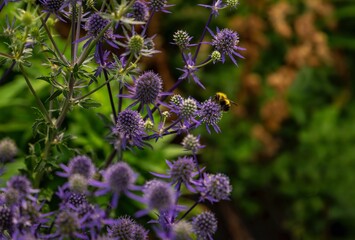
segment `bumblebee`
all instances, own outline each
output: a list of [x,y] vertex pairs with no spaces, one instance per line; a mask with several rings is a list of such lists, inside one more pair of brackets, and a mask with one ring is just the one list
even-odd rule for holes
[[237,105],[237,104],[229,99],[228,98],[226,94],[221,92],[217,92],[214,97],[214,101],[215,101],[220,104],[222,110],[225,111],[225,112],[230,110],[232,104]]

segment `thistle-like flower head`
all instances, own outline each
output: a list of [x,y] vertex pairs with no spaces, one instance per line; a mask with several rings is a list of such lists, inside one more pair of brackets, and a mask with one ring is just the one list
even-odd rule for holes
[[197,153],[199,149],[203,148],[204,146],[200,144],[199,138],[200,138],[199,136],[195,136],[191,134],[187,134],[184,138],[182,142],[182,144],[185,150],[192,151],[194,155],[195,154]]
[[129,190],[129,189],[134,183],[136,179],[136,175],[128,164],[124,162],[120,162],[111,166],[105,171],[104,176],[105,181],[110,187],[112,192],[121,193]]
[[136,0],[132,7],[132,12],[129,16],[133,18],[137,21],[145,21],[148,19],[149,15],[149,10],[147,5],[144,1]]
[[230,181],[228,176],[227,176],[223,174],[220,173],[216,174],[204,174],[204,177],[196,183],[198,189],[201,195],[201,201],[205,200],[205,199],[210,201],[211,203],[218,202],[222,200],[229,200],[230,195],[232,190],[232,186],[230,185]]
[[[12,210],[5,205],[0,205],[0,231],[1,233],[4,232],[7,230],[7,231],[12,232],[13,228],[13,224],[14,218]],[[0,238],[1,236],[1,234],[0,233]]]
[[217,220],[215,216],[212,212],[208,211],[207,211],[200,214],[193,219],[192,224],[193,230],[196,234],[199,240],[200,239],[212,239],[212,235],[216,232],[217,228]]
[[117,118],[117,122],[115,128],[113,129],[113,133],[120,138],[122,148],[126,148],[128,144],[130,146],[134,146],[143,147],[143,138],[146,134],[144,130],[144,123],[143,119],[140,114],[136,111],[128,109],[125,110],[121,112],[120,112]]
[[222,110],[219,104],[213,100],[209,99],[201,104],[201,107],[198,114],[201,120],[201,122],[205,124],[208,131],[210,133],[209,125],[210,126],[212,126],[217,133],[220,132],[220,128],[219,128],[218,124],[222,117]]
[[158,180],[152,180],[148,182],[147,182],[144,188],[144,196],[143,196],[150,210],[151,209],[156,209],[160,211],[166,211],[170,209],[174,204],[175,194],[173,190],[168,183]]
[[173,34],[173,38],[174,44],[176,44],[179,48],[184,49],[188,48],[190,46],[190,42],[192,38],[189,35],[186,31],[182,30],[178,30]]
[[236,51],[241,50],[246,50],[243,48],[238,46],[239,42],[239,37],[238,33],[230,29],[225,28],[221,30],[217,29],[217,33],[215,35],[210,29],[210,32],[213,37],[212,46],[214,46],[215,50],[219,51],[221,54],[221,61],[225,63],[225,56],[228,55],[233,62],[233,63],[237,65],[237,60],[233,57],[236,56],[240,58],[244,58],[244,57]]
[[89,157],[82,155],[78,156],[77,156],[71,159],[68,166],[70,176],[74,175],[75,174],[79,174],[87,179],[90,179],[93,175],[95,172],[95,168],[93,164],[91,159]]

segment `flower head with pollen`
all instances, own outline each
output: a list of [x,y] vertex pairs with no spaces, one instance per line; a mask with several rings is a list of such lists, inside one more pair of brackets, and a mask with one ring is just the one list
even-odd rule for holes
[[192,151],[193,154],[195,154],[199,151],[197,150],[204,148],[204,146],[200,144],[200,138],[198,135],[197,137],[191,134],[187,134],[182,141],[182,145],[186,151]]
[[160,12],[171,13],[165,9],[167,8],[173,5],[168,5],[167,2],[169,1],[165,0],[151,0],[148,2],[150,10],[153,12],[157,12],[162,11]]
[[226,28],[221,30],[220,31],[217,27],[217,32],[215,35],[210,29],[209,31],[213,37],[212,45],[221,55],[221,60],[224,64],[226,55],[228,55],[233,62],[233,63],[237,65],[237,62],[234,56],[241,58],[244,58],[241,54],[236,51],[244,50],[246,49],[239,46],[238,47],[239,41],[239,37],[238,33],[232,30]]
[[121,112],[120,112],[117,118],[116,126],[113,129],[113,134],[119,137],[118,142],[124,149],[128,146],[136,146],[142,148],[144,144],[143,137],[146,136],[145,129],[145,124],[139,112],[127,109]]
[[208,211],[207,211],[200,214],[193,219],[192,223],[192,227],[194,232],[197,236],[198,239],[213,239],[212,236],[216,231],[217,229],[217,220],[215,216],[212,212]]
[[111,192],[113,193],[112,204],[113,208],[117,206],[119,198],[122,193],[127,195],[128,192],[137,188],[134,184],[136,180],[137,176],[128,164],[124,162],[119,162],[107,168],[103,173],[104,182],[99,182],[95,180],[90,180],[90,184],[96,187],[101,188],[94,194],[97,196],[103,195]]
[[208,132],[210,133],[209,125],[210,126],[212,126],[217,133],[221,131],[218,125],[218,124],[222,117],[222,110],[220,105],[216,102],[210,99],[202,103],[198,114],[200,118],[201,122],[205,124]]

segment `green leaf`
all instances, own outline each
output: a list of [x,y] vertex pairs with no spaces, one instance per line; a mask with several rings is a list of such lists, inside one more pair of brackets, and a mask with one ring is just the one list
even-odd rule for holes
[[54,99],[60,95],[62,94],[62,90],[56,90],[50,97],[45,100],[45,104],[46,103]]
[[78,105],[81,107],[86,109],[95,108],[101,107],[101,104],[100,103],[95,101],[91,99],[85,99],[81,101],[80,101]]

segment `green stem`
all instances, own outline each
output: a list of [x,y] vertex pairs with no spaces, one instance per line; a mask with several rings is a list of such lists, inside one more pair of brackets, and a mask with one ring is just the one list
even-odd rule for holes
[[64,104],[63,105],[62,110],[57,120],[56,125],[56,129],[59,129],[63,122],[65,118],[67,113],[69,110],[72,103],[72,99],[74,87],[75,81],[74,77],[72,73],[70,73],[69,85],[69,89],[68,96],[65,100]]
[[38,96],[31,83],[27,76],[27,75],[22,65],[23,64],[19,64],[20,69],[30,90],[33,95],[34,96],[39,107],[47,122],[53,127],[54,127],[53,123],[45,107],[42,102]]
[[41,23],[42,21],[42,26],[43,26],[55,50],[55,51],[59,57],[64,63],[68,64],[68,62],[63,54],[62,54],[54,40],[51,33],[46,24],[42,18],[43,17],[40,17]]
[[103,87],[108,83],[114,79],[112,78],[108,80],[103,83],[98,87],[94,89],[88,93],[75,99],[74,98],[74,102],[77,102],[89,96],[97,91]]
[[4,53],[1,53],[0,51],[0,56],[6,57],[4,58],[14,59],[14,57],[8,54]]

